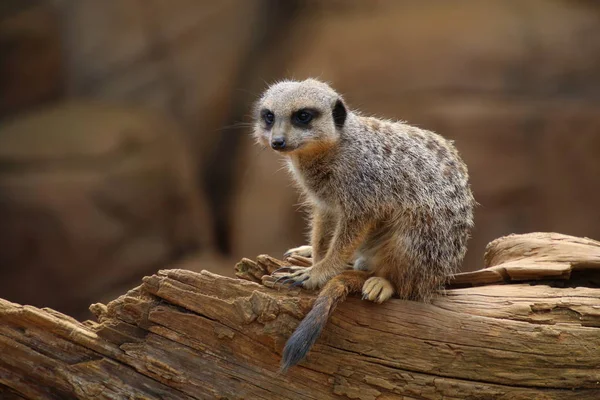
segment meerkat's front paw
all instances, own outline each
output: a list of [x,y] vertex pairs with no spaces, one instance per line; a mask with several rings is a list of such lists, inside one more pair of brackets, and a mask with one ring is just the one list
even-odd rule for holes
[[328,281],[330,277],[322,273],[318,273],[313,269],[310,273],[308,278],[302,284],[304,288],[311,290],[319,289]]
[[283,272],[275,272],[271,275],[263,278],[263,285],[270,287],[275,287],[278,285],[290,285],[290,287],[301,286],[307,289],[319,289],[327,280],[327,276],[315,272],[314,267],[306,267],[291,266],[279,269]]
[[298,255],[304,257],[308,257],[308,258],[312,257],[313,248],[309,245],[304,245],[294,248],[290,249],[285,253],[284,254],[284,258],[290,257],[290,256],[294,255]]
[[394,289],[391,283],[387,279],[379,277],[370,277],[364,284],[362,289],[363,295],[363,299],[367,299],[373,301],[377,303],[381,303],[385,301],[391,297],[394,293]]

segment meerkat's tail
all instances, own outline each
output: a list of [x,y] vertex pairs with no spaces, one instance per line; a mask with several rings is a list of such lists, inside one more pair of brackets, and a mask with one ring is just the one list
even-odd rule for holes
[[360,292],[365,282],[371,274],[365,271],[347,270],[336,276],[326,283],[315,301],[312,309],[305,317],[291,336],[284,347],[280,370],[284,372],[304,359],[307,354],[320,335],[329,318],[339,303],[343,302],[349,293]]

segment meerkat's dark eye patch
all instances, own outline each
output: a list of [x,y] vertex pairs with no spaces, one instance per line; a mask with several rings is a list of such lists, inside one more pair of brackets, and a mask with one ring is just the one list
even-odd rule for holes
[[260,113],[261,117],[265,122],[267,126],[267,127],[271,127],[273,125],[275,118],[275,116],[272,111],[271,111],[267,109],[263,109]]
[[338,99],[336,102],[332,111],[332,114],[335,126],[339,128],[343,127],[344,124],[347,116],[347,111],[341,99]]
[[307,108],[305,109],[301,109],[293,113],[291,120],[294,125],[300,127],[307,127],[312,120],[320,115],[319,111],[312,109]]

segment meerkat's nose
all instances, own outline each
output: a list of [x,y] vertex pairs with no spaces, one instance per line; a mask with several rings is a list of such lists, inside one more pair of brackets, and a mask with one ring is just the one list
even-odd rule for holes
[[275,150],[280,150],[284,149],[286,145],[285,138],[281,137],[275,137],[277,138],[272,138],[271,143],[271,147]]

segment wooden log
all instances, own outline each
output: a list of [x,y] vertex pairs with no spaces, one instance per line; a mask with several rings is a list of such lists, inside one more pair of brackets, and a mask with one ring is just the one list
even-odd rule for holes
[[[90,307],[99,320],[80,322],[49,309],[40,309],[0,300],[0,398],[35,399],[91,398],[224,399],[316,399],[340,398],[363,399],[596,399],[600,396],[600,288],[595,284],[600,264],[600,242],[555,234],[535,234],[507,236],[491,243],[486,253],[486,269],[459,276],[443,295],[429,304],[393,299],[379,306],[352,296],[338,308],[306,360],[283,375],[278,372],[281,351],[287,338],[310,308],[315,294],[304,290],[272,289],[260,285],[260,278],[286,262],[262,255],[255,261],[244,259],[235,268],[243,280],[178,269],[164,270],[143,279],[143,284],[108,304],[95,304]],[[587,271],[586,285],[573,281],[572,271]],[[491,276],[502,277],[487,285],[481,285]],[[569,264],[571,273],[555,273]]]

